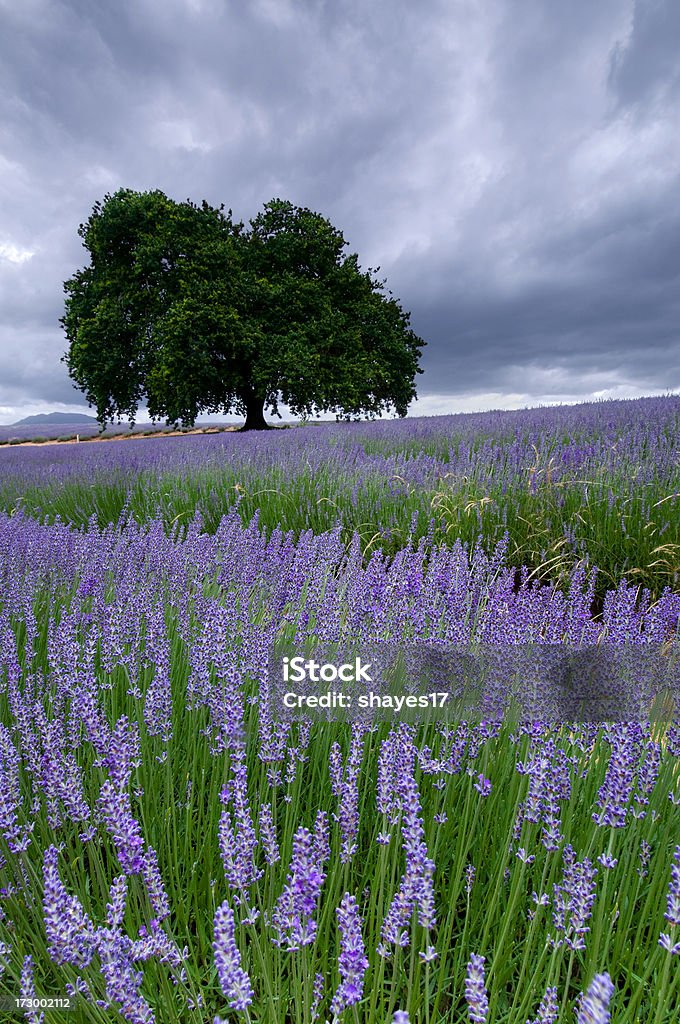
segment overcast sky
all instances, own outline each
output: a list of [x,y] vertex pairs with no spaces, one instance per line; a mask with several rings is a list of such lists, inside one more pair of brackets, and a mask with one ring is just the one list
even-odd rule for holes
[[277,196],[321,213],[343,232],[362,268],[374,267],[411,316],[411,327],[427,341],[412,415],[662,393],[680,389],[680,3],[676,0],[227,0],[0,0],[0,423],[52,409],[89,411],[60,361],[67,345],[58,321],[63,312],[63,282],[88,261],[76,231],[97,200],[121,187],[162,190],[171,197],[226,205],[245,224]]

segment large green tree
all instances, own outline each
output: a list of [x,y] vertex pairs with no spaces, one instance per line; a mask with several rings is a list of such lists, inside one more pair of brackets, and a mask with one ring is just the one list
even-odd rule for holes
[[91,262],[65,283],[65,313],[61,320],[70,346],[64,358],[73,381],[85,394],[102,425],[116,417],[134,421],[140,402],[146,402],[151,417],[191,426],[199,414],[237,412],[246,416],[245,429],[265,429],[264,410],[278,414],[278,404],[283,401],[295,415],[307,416],[325,410],[347,417],[393,410],[402,417],[416,394],[414,383],[423,342],[409,327],[410,316],[372,274],[360,272],[356,255],[344,256],[344,237],[321,215],[279,199],[268,202],[246,230],[221,208],[172,201],[161,192],[119,191],[96,204],[88,221],[78,228]]

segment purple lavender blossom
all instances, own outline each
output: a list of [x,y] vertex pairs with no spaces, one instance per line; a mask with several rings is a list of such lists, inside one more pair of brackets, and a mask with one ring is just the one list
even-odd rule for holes
[[[69,896],[60,880],[57,866],[58,850],[50,845],[44,856],[44,917],[49,953],[56,964],[68,963],[80,967],[88,967],[95,953],[99,956],[101,973],[106,983],[107,1006],[117,1002],[121,1014],[132,1024],[149,1024],[154,1021],[153,1012],[139,991],[144,976],[133,968],[133,960],[145,957],[145,950],[137,947],[122,931],[128,880],[125,875],[118,876],[111,885],[109,902],[107,906],[107,926],[95,928],[76,897]],[[174,963],[168,941],[164,935],[165,943],[156,943],[153,954],[162,953],[161,960]]]
[[475,789],[479,792],[482,797],[486,797],[490,794],[492,787],[490,780],[480,773],[477,778],[477,781],[473,784]]
[[529,789],[523,811],[523,816],[518,812],[513,840],[519,843],[522,820],[544,824],[541,840],[544,846],[550,851],[558,849],[562,838],[559,801],[569,800],[571,788],[571,782],[569,774],[569,759],[563,750],[556,748],[554,738],[549,738],[546,743],[541,736],[536,740],[540,745],[539,753],[526,763],[518,762],[517,768],[518,773],[529,775]]
[[49,953],[56,964],[68,963],[84,968],[91,962],[95,947],[95,932],[93,924],[85,912],[77,897],[68,895],[60,879],[57,865],[58,851],[53,844],[44,853],[43,875],[44,879],[43,912]]
[[[641,760],[637,768],[636,789],[634,800],[636,804],[645,806],[649,805],[649,798],[657,781],[661,762],[662,745],[651,739],[647,739]],[[644,812],[638,812],[635,817],[644,817]]]
[[418,787],[413,775],[415,757],[412,739],[403,729],[399,735],[402,745],[402,767],[400,777],[391,784],[395,787],[390,797],[395,812],[400,806],[403,815],[402,826],[403,848],[405,852],[406,868],[397,891],[385,916],[381,932],[380,955],[387,955],[388,944],[404,947],[409,943],[408,928],[413,912],[417,909],[419,925],[430,930],[436,923],[433,880],[435,865],[429,857],[425,841]]
[[548,987],[542,1000],[539,1006],[536,1018],[532,1021],[527,1021],[526,1024],[556,1024],[558,1013],[557,990],[556,986]]
[[332,746],[329,759],[329,768],[331,776],[331,785],[334,793],[338,800],[339,806],[336,818],[339,822],[342,838],[340,857],[341,864],[349,862],[356,851],[359,826],[359,801],[358,782],[364,747],[364,727],[357,723],[352,723],[352,736],[347,763],[343,767],[340,746],[336,743]]
[[100,971],[105,981],[108,1004],[117,1003],[120,1014],[131,1024],[153,1024],[155,1017],[151,1008],[139,991],[143,980],[143,973],[134,969],[131,956],[132,941],[117,928],[102,928],[98,929],[96,942],[100,965]]
[[129,875],[138,874],[142,871],[144,863],[143,852],[144,843],[139,823],[132,815],[130,807],[130,798],[127,792],[117,790],[108,778],[101,786],[99,801],[100,809],[107,829],[112,835],[119,861],[124,872]]
[[[37,995],[34,982],[33,969],[33,957],[29,954],[24,957],[22,964],[20,987],[21,998],[28,1000],[37,1000]],[[25,1015],[30,1024],[41,1024],[44,1020],[44,1013],[37,1013],[28,1008]]]
[[0,723],[0,831],[4,836],[11,852],[17,853],[26,850],[30,844],[30,835],[34,826],[34,821],[22,827],[18,825],[18,811],[21,805],[20,780],[20,772],[21,758],[12,742],[10,731]]
[[226,899],[217,909],[214,920],[214,937],[213,948],[220,986],[232,1009],[237,1010],[246,1010],[253,1000],[253,991],[248,975],[241,966],[241,956],[236,943],[234,913]]
[[301,826],[294,835],[292,856],[285,887],[273,911],[271,922],[276,934],[273,939],[275,945],[290,950],[295,950],[314,941],[317,926],[312,916],[315,911],[318,898],[325,878],[314,850],[314,838],[308,829]]
[[671,955],[676,955],[680,954],[680,941],[673,943],[673,938],[667,933],[660,933],[659,945]]
[[331,1011],[336,1017],[345,1009],[360,1002],[363,992],[364,977],[369,965],[361,933],[361,921],[355,896],[345,893],[341,902],[336,911],[341,935],[341,950],[338,960],[339,970],[342,980],[331,1003]]
[[267,864],[272,865],[276,863],[280,860],[280,854],[276,832],[273,820],[271,803],[261,805],[259,818],[260,840],[265,856]]
[[82,771],[72,752],[67,752],[63,721],[59,715],[49,720],[41,703],[36,703],[34,710],[34,718],[39,728],[43,747],[40,762],[40,783],[46,797],[48,822],[53,829],[59,827],[63,818],[62,803],[73,822],[87,820],[91,813],[83,794]]
[[598,794],[599,813],[594,812],[592,818],[598,825],[620,828],[625,827],[629,801],[632,797],[635,766],[637,758],[638,731],[634,724],[623,724],[611,726],[609,738],[612,746],[610,760],[602,786]]
[[590,917],[595,897],[595,877],[598,871],[586,857],[582,863],[577,862],[573,848],[568,844],[563,851],[565,866],[563,884],[554,884],[553,923],[563,936],[563,940],[552,940],[554,945],[560,945],[562,941],[572,950],[583,950],[585,946],[584,935],[591,930],[586,923]]
[[313,998],[310,1010],[310,1022],[313,1024],[319,1017],[319,1008],[323,996],[324,984],[324,976],[320,973],[316,973],[313,988]]
[[163,602],[159,602],[147,618],[147,634],[145,640],[144,663],[150,668],[153,674],[146,691],[143,712],[148,734],[152,736],[160,736],[164,745],[172,738],[172,700],[170,670],[170,649],[164,617]]
[[122,929],[125,912],[127,896],[127,878],[124,874],[116,878],[112,883],[110,889],[110,903],[107,904],[107,919],[109,927],[113,929]]
[[399,732],[393,730],[382,743],[378,763],[377,798],[378,811],[387,817],[388,821],[393,825],[397,824],[399,815],[400,803],[398,795],[399,763],[402,742],[402,738]]
[[[134,962],[147,960],[153,957],[157,958],[160,963],[166,963],[174,967],[180,967],[186,960],[188,956],[188,945],[182,951],[173,940],[166,935],[157,919],[151,919],[148,928],[144,925],[139,928],[138,938],[130,943],[130,959]],[[184,980],[186,972],[183,968],[178,975],[179,980]]]
[[595,976],[586,994],[582,997],[577,1015],[577,1024],[609,1024],[610,1019],[609,1004],[615,988],[607,972]]
[[651,855],[651,845],[644,839],[642,839],[640,845],[639,856],[640,864],[636,870],[638,874],[641,878],[647,877],[648,873],[647,869]]
[[488,1012],[488,998],[485,986],[485,973],[484,968],[485,958],[473,952],[467,965],[465,989],[465,997],[468,1004],[470,1021],[474,1024],[486,1024]]
[[230,802],[233,806],[234,828],[230,812],[226,810],[222,812],[219,829],[220,849],[227,878],[230,887],[244,893],[257,881],[261,878],[263,873],[254,863],[254,854],[258,841],[252,820],[247,791],[247,769],[241,748],[234,751],[232,761],[232,781],[221,791],[220,800],[225,805]]
[[328,816],[327,812],[320,810],[316,813],[315,826],[313,837],[313,855],[320,866],[324,864],[330,859],[330,840]]
[[139,727],[136,722],[130,723],[127,716],[123,715],[116,722],[111,732],[108,750],[104,763],[108,771],[110,779],[118,790],[124,790],[129,783],[133,770],[141,765]]
[[149,900],[155,916],[159,921],[168,917],[170,913],[170,906],[168,896],[160,872],[156,852],[153,847],[147,846],[143,861],[142,873]]
[[231,814],[226,810],[222,810],[218,830],[218,839],[226,880],[230,888],[240,893],[246,893],[253,881],[256,870],[253,863],[251,852],[242,841],[239,830],[233,827]]
[[680,845],[675,847],[673,862],[671,869],[671,879],[667,899],[667,910],[664,916],[670,923],[674,927],[680,925]]

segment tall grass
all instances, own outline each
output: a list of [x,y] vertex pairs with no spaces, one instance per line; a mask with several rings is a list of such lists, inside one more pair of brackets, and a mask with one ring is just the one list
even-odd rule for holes
[[415,483],[396,473],[389,477],[368,471],[336,471],[331,461],[323,467],[267,467],[224,464],[184,471],[101,474],[91,480],[74,478],[60,484],[18,487],[8,479],[0,489],[0,508],[11,513],[18,508],[49,523],[59,519],[80,528],[105,528],[126,513],[141,523],[160,516],[169,534],[180,538],[198,511],[205,531],[214,532],[222,518],[235,506],[246,526],[257,513],[259,525],[268,535],[277,528],[298,536],[308,529],[319,535],[340,524],[347,542],[358,533],[367,556],[376,549],[391,557],[408,542],[427,538],[429,545],[448,544],[460,540],[472,546],[480,541],[490,551],[508,534],[508,561],[517,569],[525,565],[534,577],[564,587],[578,563],[598,570],[597,595],[618,586],[625,577],[658,598],[665,587],[676,587],[680,576],[680,495],[667,480],[634,482],[624,475],[597,473],[590,479],[513,478],[481,481],[444,473],[435,485]]

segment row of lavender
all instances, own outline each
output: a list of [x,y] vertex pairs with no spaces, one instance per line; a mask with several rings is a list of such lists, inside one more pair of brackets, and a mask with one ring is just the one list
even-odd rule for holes
[[74,462],[71,450],[56,448],[3,452],[2,475],[20,478],[23,485],[49,486],[55,474],[61,483],[84,474],[91,478],[120,472],[131,475],[148,469],[160,474],[177,471],[183,474],[232,459],[241,471],[254,463],[258,473],[277,468],[283,458],[286,471],[310,457],[313,469],[326,468],[329,450],[346,466],[366,471],[375,455],[375,465],[382,474],[406,473],[409,484],[429,485],[441,478],[442,471],[469,476],[478,465],[480,481],[501,471],[511,476],[530,476],[536,482],[548,472],[556,483],[575,470],[601,468],[602,475],[617,475],[635,464],[645,480],[665,479],[672,468],[680,430],[680,395],[660,398],[602,402],[504,412],[494,412],[342,424],[322,423],[272,434],[265,433],[167,438],[162,445],[130,445],[124,442],[83,448],[78,453],[79,462]]
[[672,397],[631,402],[364,424],[325,425],[252,435],[227,434],[118,442],[67,450],[58,446],[0,451],[0,507],[9,513],[18,508],[48,520],[56,517],[79,526],[116,522],[125,508],[140,522],[161,516],[168,531],[180,535],[199,510],[206,531],[214,530],[224,514],[237,504],[244,524],[257,512],[263,529],[326,532],[341,522],[346,543],[357,534],[366,553],[378,549],[392,557],[406,545],[408,536],[448,545],[459,538],[474,546],[479,539],[489,552],[508,534],[507,561],[515,567],[527,566],[535,577],[557,582],[565,590],[577,566],[598,567],[597,603],[625,577],[658,597],[665,586],[677,587],[680,568],[680,467],[680,399]]
[[680,853],[678,824],[680,733],[647,725],[563,726],[540,722],[513,729],[500,723],[408,726],[395,721],[372,727],[302,722],[284,728],[273,719],[267,697],[269,649],[281,635],[303,648],[309,640],[443,639],[454,642],[673,643],[680,615],[680,595],[668,588],[655,603],[624,583],[607,595],[599,622],[590,617],[593,581],[580,568],[565,593],[514,578],[502,544],[492,552],[411,540],[390,560],[377,551],[367,560],[358,534],[347,544],[341,525],[320,536],[262,532],[256,519],[244,528],[236,507],[209,535],[196,515],[181,540],[170,538],[160,517],[141,526],[128,517],[99,532],[39,523],[18,513],[0,518],[0,808],[2,981],[6,995],[64,996],[76,1003],[82,1021],[205,1021],[230,1011],[247,1019],[300,1024],[322,1020],[412,1021],[537,1022],[670,1022],[679,997]]

